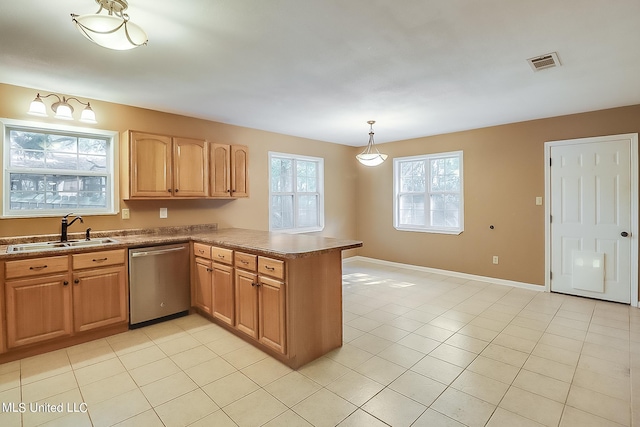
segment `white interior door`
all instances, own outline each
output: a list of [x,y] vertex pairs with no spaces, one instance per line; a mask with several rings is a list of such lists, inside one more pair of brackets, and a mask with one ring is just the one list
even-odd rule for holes
[[635,229],[637,225],[637,179],[631,175],[635,172],[637,134],[553,142],[547,144],[545,148],[549,159],[547,193],[549,218],[548,231],[549,286],[551,291],[625,303],[632,302],[632,286],[635,286],[633,305],[637,305],[637,258]]

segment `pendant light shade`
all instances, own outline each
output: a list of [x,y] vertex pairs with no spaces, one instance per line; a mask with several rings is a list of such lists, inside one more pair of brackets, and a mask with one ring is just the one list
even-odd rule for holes
[[28,112],[28,114],[41,117],[46,117],[47,115],[46,110],[46,106],[40,96],[40,94],[38,94],[35,99],[31,102]]
[[55,118],[65,120],[73,120],[73,107],[66,102],[66,99],[53,104],[52,107],[55,113]]
[[381,154],[375,146],[373,135],[374,135],[373,129],[372,127],[375,121],[368,121],[367,123],[370,125],[369,140],[367,147],[361,153],[356,156],[357,160],[362,164],[366,166],[377,166],[383,163],[387,159],[388,155],[384,154]]
[[[143,29],[129,20],[129,16],[125,12],[128,7],[127,0],[95,0],[101,7],[95,14],[90,14],[80,15],[72,14],[72,20],[80,32],[89,40],[103,47],[115,50],[127,50],[147,44],[147,35]],[[104,10],[108,14],[100,14]]]

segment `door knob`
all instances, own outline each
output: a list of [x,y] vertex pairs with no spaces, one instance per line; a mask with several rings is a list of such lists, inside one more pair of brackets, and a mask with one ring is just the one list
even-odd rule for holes
[[623,231],[622,233],[621,231],[621,236],[624,237],[628,237],[629,235],[629,233],[625,231]]

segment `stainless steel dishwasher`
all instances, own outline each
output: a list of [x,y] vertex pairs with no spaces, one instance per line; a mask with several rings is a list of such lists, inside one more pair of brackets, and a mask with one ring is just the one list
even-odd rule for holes
[[165,317],[186,314],[190,307],[190,296],[189,247],[188,243],[129,249],[130,323],[132,327],[141,326]]

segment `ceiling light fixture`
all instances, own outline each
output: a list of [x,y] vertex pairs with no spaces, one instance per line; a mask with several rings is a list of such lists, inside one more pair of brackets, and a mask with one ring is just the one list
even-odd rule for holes
[[[95,0],[101,8],[94,14],[79,15],[71,14],[72,20],[78,29],[86,38],[103,47],[115,50],[126,50],[135,48],[147,44],[148,40],[146,33],[139,25],[130,22],[127,12],[128,4],[126,0]],[[104,10],[109,14],[100,14]]]
[[369,140],[367,147],[359,154],[356,157],[359,162],[366,166],[376,166],[381,164],[387,159],[388,155],[380,153],[374,145],[374,138],[373,125],[376,121],[366,121],[370,125]]
[[57,98],[57,102],[54,102],[51,107],[55,114],[55,118],[66,120],[73,120],[73,108],[68,101],[75,101],[85,106],[81,114],[80,121],[87,123],[97,123],[95,113],[92,109],[89,102],[83,102],[76,98],[75,97],[67,98],[63,96],[61,97],[56,94],[49,94],[41,97],[39,93],[31,103],[28,112],[28,114],[41,117],[47,117],[46,106],[42,98],[47,98],[52,96]]

